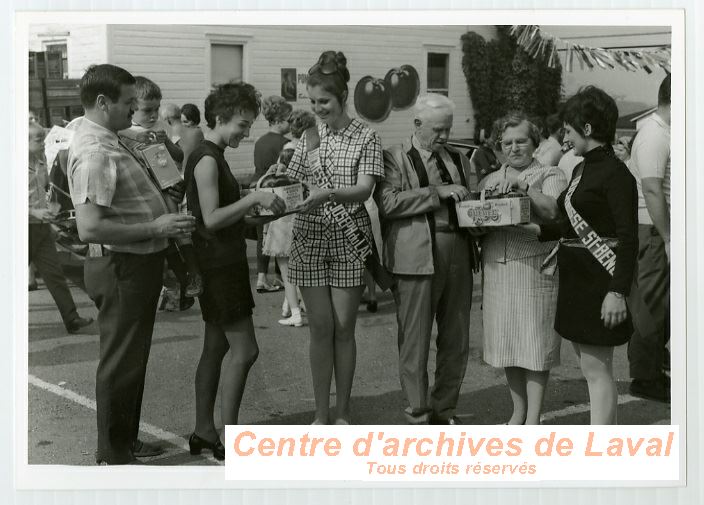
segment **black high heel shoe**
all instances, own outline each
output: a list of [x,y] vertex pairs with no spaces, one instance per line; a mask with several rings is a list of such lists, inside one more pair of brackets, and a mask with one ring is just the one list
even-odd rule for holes
[[205,449],[212,451],[214,457],[219,461],[225,460],[225,450],[219,438],[215,443],[206,440],[193,433],[189,439],[189,447],[191,455],[197,455],[201,454],[202,450]]

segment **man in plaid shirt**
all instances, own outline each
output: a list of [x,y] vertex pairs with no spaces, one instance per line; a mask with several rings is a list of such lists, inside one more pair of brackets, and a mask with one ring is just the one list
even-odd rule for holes
[[[117,132],[130,126],[136,104],[134,76],[122,68],[106,64],[89,67],[81,81],[81,100],[85,110],[85,118],[77,129],[69,151],[68,170],[69,187],[76,212],[77,226],[80,238],[89,244],[89,255],[84,266],[86,290],[99,309],[100,357],[96,377],[98,444],[96,459],[99,464],[131,464],[138,457],[155,456],[164,450],[137,439],[144,382],[164,264],[164,254],[169,238],[184,237],[195,229],[195,217],[169,213],[164,196],[156,180],[119,140]],[[183,195],[173,195],[178,203]]]

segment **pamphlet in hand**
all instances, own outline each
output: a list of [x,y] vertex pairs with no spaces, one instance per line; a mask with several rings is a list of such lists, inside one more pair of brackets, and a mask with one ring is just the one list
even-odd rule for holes
[[175,185],[181,182],[182,178],[174,160],[171,157],[165,145],[161,144],[153,144],[140,146],[137,150],[158,181],[161,189],[165,189]]

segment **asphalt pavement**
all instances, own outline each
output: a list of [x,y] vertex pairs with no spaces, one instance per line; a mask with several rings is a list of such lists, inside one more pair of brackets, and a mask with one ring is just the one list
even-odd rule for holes
[[[30,464],[93,465],[96,440],[95,402],[95,373],[98,361],[99,339],[95,323],[79,335],[66,335],[58,311],[40,279],[40,289],[29,294],[28,460]],[[161,442],[167,449],[164,455],[146,461],[151,465],[218,465],[212,457],[188,455],[187,440],[194,427],[194,375],[202,344],[203,324],[197,302],[191,309],[181,312],[158,312],[147,374],[142,411],[142,439]],[[261,294],[255,293],[254,323],[261,354],[250,372],[240,414],[241,424],[310,424],[313,419],[314,403],[308,361],[308,328],[283,327],[278,324],[284,292]],[[352,419],[355,424],[406,424],[402,412],[405,405],[398,380],[395,311],[390,293],[378,294],[379,304],[378,313],[370,313],[361,305],[357,326],[357,364],[352,397]],[[511,402],[502,369],[493,368],[482,361],[481,285],[476,276],[470,330],[471,352],[458,407],[458,415],[465,424],[502,424],[511,416]],[[543,424],[589,424],[588,392],[571,344],[563,340],[560,365],[552,371],[545,398]],[[619,392],[618,424],[670,424],[670,406],[628,396],[628,365],[625,345],[615,350],[614,368]],[[97,311],[81,287],[81,269],[68,268],[72,292],[81,316],[97,317]],[[250,272],[255,273],[254,243],[249,242]],[[431,349],[429,370],[434,371],[434,349]],[[216,424],[219,417],[219,408],[216,404]]]

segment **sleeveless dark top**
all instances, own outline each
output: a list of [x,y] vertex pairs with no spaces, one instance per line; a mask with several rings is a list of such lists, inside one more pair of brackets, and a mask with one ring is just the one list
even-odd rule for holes
[[223,207],[240,200],[240,187],[224,157],[224,149],[207,140],[203,140],[189,155],[184,171],[187,203],[188,208],[196,219],[196,232],[192,234],[193,245],[196,252],[201,269],[207,269],[242,262],[247,263],[244,233],[245,224],[243,220],[216,231],[208,231],[204,224],[199,199],[197,185],[194,175],[194,169],[203,157],[208,156],[213,158],[217,162],[219,206]]

